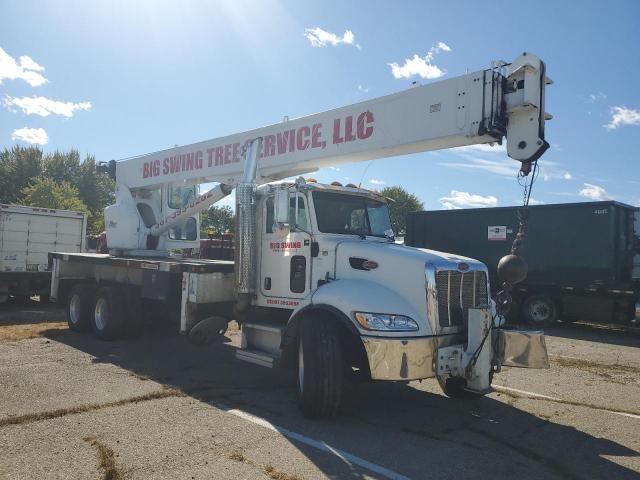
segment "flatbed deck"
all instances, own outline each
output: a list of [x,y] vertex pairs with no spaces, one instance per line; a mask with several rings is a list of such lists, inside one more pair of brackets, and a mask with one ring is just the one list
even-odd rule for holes
[[187,272],[192,273],[234,273],[234,262],[225,260],[216,260],[187,258],[165,257],[120,257],[107,254],[53,252],[49,254],[49,260],[50,268],[54,258],[66,261],[70,260],[98,265],[103,265],[118,266],[175,273]]

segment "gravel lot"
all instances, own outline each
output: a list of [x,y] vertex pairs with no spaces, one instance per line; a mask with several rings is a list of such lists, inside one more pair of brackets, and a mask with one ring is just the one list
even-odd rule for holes
[[546,333],[552,365],[550,370],[534,371],[507,369],[494,377],[495,392],[474,402],[444,398],[434,380],[405,384],[382,383],[359,386],[347,390],[343,416],[333,421],[308,421],[296,410],[293,384],[280,373],[234,360],[234,350],[240,338],[236,331],[230,332],[226,343],[200,348],[193,347],[168,325],[148,332],[140,339],[107,343],[67,330],[63,311],[34,302],[30,306],[0,306],[0,479],[47,478],[118,479],[122,478],[265,479],[288,480],[322,478],[440,478],[445,479],[640,478],[640,335],[581,325],[557,326]]

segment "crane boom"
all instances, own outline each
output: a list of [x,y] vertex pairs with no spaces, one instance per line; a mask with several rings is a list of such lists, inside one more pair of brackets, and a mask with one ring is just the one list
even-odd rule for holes
[[538,158],[549,147],[544,138],[544,85],[550,81],[546,78],[544,63],[533,55],[525,53],[512,63],[497,66],[328,111],[240,133],[131,158],[116,163],[116,177],[120,185],[130,189],[151,189],[166,183],[184,181],[195,183],[218,182],[233,186],[240,181],[244,167],[241,152],[252,139],[262,137],[262,144],[257,154],[260,183],[310,172],[331,165],[476,144],[499,142],[507,136],[507,155],[525,164]]

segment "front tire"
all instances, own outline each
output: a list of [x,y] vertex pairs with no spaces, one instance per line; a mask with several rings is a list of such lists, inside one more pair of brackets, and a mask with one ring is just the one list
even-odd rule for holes
[[305,416],[309,418],[332,418],[338,415],[342,398],[343,366],[342,353],[338,334],[330,319],[321,315],[310,315],[303,319],[298,340],[298,367],[297,386],[299,407]]
[[114,340],[121,337],[124,332],[124,323],[125,318],[124,297],[120,289],[116,287],[103,287],[98,290],[95,299],[92,327],[98,338],[102,340]]
[[526,298],[522,306],[522,311],[524,319],[531,325],[539,327],[549,327],[555,325],[558,318],[558,308],[555,301],[548,295],[542,294],[535,294]]

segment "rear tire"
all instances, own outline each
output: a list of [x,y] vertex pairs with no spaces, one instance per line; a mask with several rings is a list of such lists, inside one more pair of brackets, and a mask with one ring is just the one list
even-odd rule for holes
[[121,290],[116,287],[101,287],[97,293],[95,299],[92,321],[92,327],[98,338],[102,340],[114,340],[123,336],[125,321],[125,314],[124,296]]
[[522,313],[525,320],[531,325],[539,327],[549,327],[555,325],[558,318],[558,307],[553,299],[549,295],[543,294],[534,294],[525,299],[522,306]]
[[69,329],[79,332],[86,332],[90,330],[93,316],[94,296],[94,288],[89,285],[76,284],[72,287],[69,293],[67,307],[67,320]]
[[335,418],[339,413],[342,395],[343,369],[342,353],[340,342],[337,332],[330,319],[321,315],[311,315],[303,318],[298,341],[298,367],[297,386],[299,407],[305,416],[309,418]]

